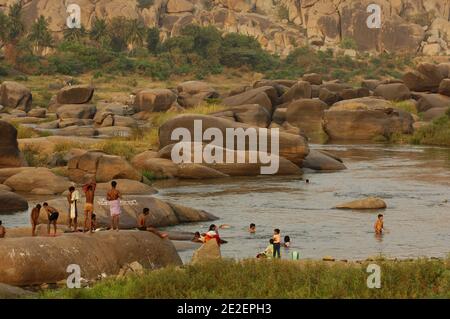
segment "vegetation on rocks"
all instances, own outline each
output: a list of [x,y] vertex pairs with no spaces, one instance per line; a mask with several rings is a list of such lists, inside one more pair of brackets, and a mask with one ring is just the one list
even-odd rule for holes
[[[395,262],[382,260],[360,264],[352,263],[309,261],[245,260],[241,262],[230,260],[224,260],[203,264],[188,265],[181,267],[171,267],[118,279],[114,278],[104,280],[88,289],[66,289],[42,292],[41,297],[48,298],[208,298],[450,298],[450,260],[436,260],[418,259],[420,260]],[[375,263],[381,267],[381,289],[371,289],[367,288],[367,267],[368,263]]]
[[435,120],[429,125],[422,127],[415,131],[412,137],[410,137],[410,142],[413,144],[436,145],[439,146],[450,146],[450,107],[447,115]]
[[[362,76],[376,78],[387,76],[398,76],[399,72],[412,63],[410,57],[385,54],[371,57],[364,53],[355,58],[335,54],[332,50],[316,51],[309,47],[299,47],[285,58],[266,52],[254,37],[231,33],[223,33],[215,27],[186,26],[178,36],[172,37],[162,42],[160,38],[160,30],[154,27],[148,28],[140,20],[116,17],[108,21],[100,19],[95,20],[90,29],[65,29],[63,41],[58,42],[53,39],[49,27],[49,22],[41,15],[27,32],[20,18],[22,10],[20,3],[11,7],[8,15],[0,12],[0,25],[3,29],[1,39],[2,44],[14,48],[13,53],[6,53],[7,64],[0,71],[0,76],[4,76],[15,69],[30,75],[79,75],[92,72],[96,78],[106,75],[127,75],[136,74],[159,80],[165,80],[186,75],[200,79],[212,74],[221,74],[228,68],[263,73],[266,77],[296,79],[305,73],[313,72],[327,74],[331,77],[348,81]],[[354,48],[354,40],[349,38],[342,42],[344,48]],[[145,8],[151,5],[153,1],[141,0],[138,6]],[[41,92],[43,102],[48,102],[50,97],[48,92]]]

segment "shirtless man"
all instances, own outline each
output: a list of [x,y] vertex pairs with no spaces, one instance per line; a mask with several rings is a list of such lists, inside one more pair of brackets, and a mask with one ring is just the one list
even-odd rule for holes
[[383,218],[384,218],[382,214],[379,214],[376,222],[374,226],[375,234],[378,235],[382,235],[382,234],[384,230],[384,223]]
[[[84,232],[88,231],[93,232],[92,227],[92,216],[94,208],[94,203],[96,184],[95,182],[91,182],[83,186],[83,190],[85,194],[86,199],[86,203],[84,209],[85,217],[84,228]],[[89,224],[89,229],[88,227]]]
[[41,206],[42,205],[38,204],[32,209],[31,214],[31,219],[32,231],[32,235],[33,237],[36,236],[36,227],[38,224],[39,215],[40,215]]
[[48,228],[47,226],[48,231],[48,235],[50,235],[50,227],[53,223],[54,232],[54,236],[56,236],[57,230],[57,221],[59,217],[59,212],[54,208],[48,205],[48,203],[44,203],[43,206],[43,207],[47,213],[48,219]]
[[111,188],[109,192],[107,194],[107,202],[108,200],[110,206],[111,222],[111,229],[119,231],[119,220],[121,212],[120,205],[120,201],[121,195],[119,191],[117,189],[117,182],[113,181],[111,183]]
[[138,229],[144,231],[148,231],[154,233],[160,237],[160,238],[164,238],[168,237],[168,235],[164,233],[162,233],[156,230],[155,228],[146,226],[146,221],[148,216],[150,212],[149,208],[144,208],[142,214],[141,212],[138,216]]
[[0,219],[0,238],[4,238],[6,233],[6,229],[5,228],[2,224],[2,222]]

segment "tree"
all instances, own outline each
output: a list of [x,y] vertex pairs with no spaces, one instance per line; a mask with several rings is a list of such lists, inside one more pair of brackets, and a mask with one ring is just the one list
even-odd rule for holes
[[158,51],[160,43],[160,32],[158,28],[154,27],[153,28],[149,28],[147,31],[147,48],[150,53],[156,54]]
[[129,52],[133,51],[136,47],[142,47],[146,36],[146,28],[144,24],[140,21],[136,19],[132,19],[134,20],[128,20],[127,22],[128,36],[127,35],[126,40],[128,47]]
[[84,27],[82,25],[81,28],[67,28],[63,30],[64,40],[66,41],[81,42],[81,40],[85,37],[86,33],[86,31]]
[[128,31],[128,20],[122,16],[114,17],[111,21],[108,27],[108,33],[111,34],[111,46],[114,51],[119,52],[125,51],[127,47]]
[[8,42],[9,38],[9,19],[7,15],[0,11],[0,49]]
[[53,46],[53,38],[48,28],[48,22],[45,17],[41,15],[32,26],[29,34],[28,35],[28,39],[33,49],[33,53],[40,55],[44,53],[46,49]]
[[8,41],[12,43],[16,43],[19,41],[25,30],[25,28],[21,18],[23,5],[21,0],[9,6],[9,10],[8,17],[9,26],[8,27],[9,33],[8,37],[9,37]]
[[95,20],[92,25],[91,29],[89,33],[89,38],[102,46],[107,46],[109,45],[111,41],[111,37],[109,35],[108,30],[108,26],[106,20],[102,19],[95,19]]

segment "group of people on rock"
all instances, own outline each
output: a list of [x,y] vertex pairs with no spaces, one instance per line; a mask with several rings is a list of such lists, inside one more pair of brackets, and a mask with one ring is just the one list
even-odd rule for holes
[[[97,230],[97,219],[94,210],[94,203],[96,187],[96,182],[92,181],[82,186],[82,190],[85,196],[84,215],[84,225],[83,232],[93,232]],[[51,235],[51,227],[53,224],[54,236],[57,234],[57,222],[60,215],[59,211],[47,203],[38,204],[31,210],[31,216],[32,236],[37,236],[36,229],[39,224],[40,213],[43,208],[47,215],[47,234]],[[111,223],[110,230],[119,231],[119,226],[121,211],[121,204],[120,200],[122,196],[120,192],[117,188],[117,182],[112,180],[110,189],[107,193],[106,198],[110,209]],[[68,206],[68,221],[69,232],[78,232],[78,218],[79,214],[78,209],[78,203],[81,199],[80,194],[73,185],[68,190],[67,198]],[[136,229],[153,232],[162,238],[167,238],[167,234],[161,233],[154,228],[146,226],[148,217],[150,212],[150,208],[145,208],[137,217]],[[0,221],[0,238],[4,237],[6,232]]]

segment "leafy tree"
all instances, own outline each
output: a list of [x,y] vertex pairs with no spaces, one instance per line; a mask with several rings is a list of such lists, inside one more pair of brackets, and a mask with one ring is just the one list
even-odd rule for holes
[[65,41],[78,42],[82,42],[82,41],[86,35],[86,31],[83,25],[81,28],[65,28],[63,32],[64,39]]
[[1,48],[8,42],[9,38],[9,19],[7,15],[0,11],[0,48]]
[[8,37],[10,42],[13,43],[17,43],[23,34],[25,30],[25,28],[21,18],[22,14],[22,10],[23,6],[22,1],[19,1],[9,6],[8,21],[8,28],[9,32]]
[[126,24],[127,31],[128,35],[127,34],[126,41],[127,45],[130,52],[134,50],[134,49],[138,47],[142,47],[146,36],[146,28],[144,24],[140,21],[136,19],[132,19],[134,20],[128,20]]
[[111,38],[108,32],[108,26],[106,20],[102,19],[95,19],[95,20],[92,25],[91,29],[89,33],[89,38],[102,46],[106,46],[110,45],[111,39]]
[[45,17],[41,15],[32,26],[27,38],[31,45],[34,53],[39,55],[43,53],[47,48],[53,47],[53,38],[48,28],[48,22]]
[[128,19],[122,16],[118,17],[114,17],[108,26],[108,32],[111,36],[111,46],[114,51],[119,52],[125,51],[127,48],[127,41],[129,36],[128,31]]
[[147,48],[150,53],[156,54],[158,51],[160,44],[160,32],[158,28],[154,27],[153,28],[149,28],[147,31]]

